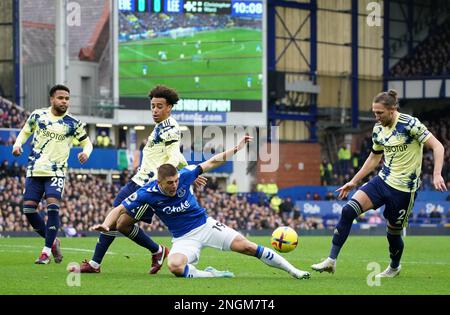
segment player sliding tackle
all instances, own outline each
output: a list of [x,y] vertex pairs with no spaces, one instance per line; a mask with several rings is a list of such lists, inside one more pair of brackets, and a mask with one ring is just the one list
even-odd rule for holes
[[173,236],[173,246],[168,257],[168,268],[175,276],[190,278],[215,277],[231,277],[235,275],[228,271],[219,271],[209,266],[204,270],[199,270],[194,266],[199,260],[201,249],[206,246],[226,251],[231,251],[254,256],[270,266],[284,270],[297,279],[306,279],[310,277],[309,273],[296,268],[280,255],[269,249],[251,242],[238,232],[208,216],[205,209],[201,207],[189,187],[199,175],[223,164],[253,139],[249,136],[244,136],[237,146],[214,156],[210,159],[197,165],[187,166],[178,172],[171,164],[164,164],[159,167],[157,179],[147,184],[123,201],[121,205],[113,209],[102,224],[92,227],[98,231],[107,232],[111,226],[116,225],[120,232],[126,235],[136,229],[135,223],[141,220],[150,218],[155,214],[163,221]]

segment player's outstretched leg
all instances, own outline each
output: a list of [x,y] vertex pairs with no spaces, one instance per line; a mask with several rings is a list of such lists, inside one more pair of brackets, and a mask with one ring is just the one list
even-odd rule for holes
[[118,233],[116,230],[111,230],[107,232],[102,232],[100,233],[92,259],[89,261],[85,260],[81,263],[80,268],[80,273],[100,273],[101,269],[100,267],[103,259],[107,251],[114,240]]
[[319,263],[311,265],[311,268],[316,271],[334,273],[336,269],[336,260],[342,247],[347,239],[351,229],[353,221],[356,217],[362,213],[362,208],[359,202],[354,199],[352,199],[343,207],[340,219],[338,223],[335,228],[329,257]]
[[234,273],[227,271],[220,271],[212,267],[208,267],[204,270],[199,270],[193,265],[188,263],[188,259],[186,255],[179,253],[174,253],[176,254],[171,254],[168,260],[168,267],[171,273],[178,277],[191,278],[214,278],[212,277],[229,278],[234,277]]
[[118,220],[117,224],[117,228],[120,232],[139,245],[143,247],[148,249],[152,254],[152,265],[149,274],[156,274],[160,269],[164,261],[168,254],[168,250],[167,248],[156,243],[136,224],[134,218],[133,218],[127,214],[122,214]]
[[269,248],[259,245],[258,244],[256,251],[255,256],[268,265],[276,268],[281,269],[287,272],[294,277],[298,279],[310,279],[310,273],[296,268],[291,264],[283,257]]
[[294,277],[298,279],[310,279],[310,273],[296,268],[280,255],[272,250],[263,246],[255,244],[247,239],[241,235],[237,235],[233,240],[230,247],[231,250],[237,252],[248,255],[254,256],[269,266],[284,270]]

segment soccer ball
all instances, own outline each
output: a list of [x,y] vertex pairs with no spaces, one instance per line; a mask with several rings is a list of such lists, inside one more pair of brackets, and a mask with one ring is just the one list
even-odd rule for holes
[[271,240],[271,244],[274,249],[280,252],[285,253],[289,252],[293,250],[297,247],[298,241],[298,235],[295,230],[289,227],[279,227],[273,231]]

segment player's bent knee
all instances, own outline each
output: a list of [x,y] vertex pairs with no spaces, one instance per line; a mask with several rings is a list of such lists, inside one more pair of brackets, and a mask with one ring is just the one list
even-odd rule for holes
[[134,225],[134,221],[128,219],[127,216],[128,215],[121,215],[118,219],[116,223],[116,227],[118,231],[125,235],[128,235],[132,230]]
[[31,200],[25,200],[23,203],[23,205],[28,206],[36,206],[36,207],[38,206],[38,202]]
[[170,256],[168,259],[167,265],[170,272],[178,276],[180,276],[184,274],[184,271],[186,264],[185,258],[184,260],[183,257],[177,257],[180,255],[175,255],[177,254]]

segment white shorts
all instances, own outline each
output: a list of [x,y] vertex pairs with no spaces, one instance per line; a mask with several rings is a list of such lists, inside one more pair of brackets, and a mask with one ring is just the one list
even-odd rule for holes
[[235,237],[241,234],[235,230],[223,224],[212,218],[208,217],[205,224],[195,229],[180,237],[171,239],[173,244],[170,250],[169,256],[176,253],[182,254],[186,256],[188,260],[187,264],[196,264],[198,261],[200,256],[200,252],[203,247],[210,247],[219,249],[225,251],[230,251],[230,247]]

